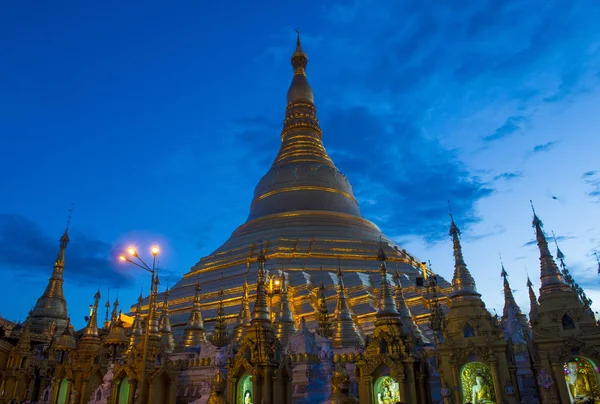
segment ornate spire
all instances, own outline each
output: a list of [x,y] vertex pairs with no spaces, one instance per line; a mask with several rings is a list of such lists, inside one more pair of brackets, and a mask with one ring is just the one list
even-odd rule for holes
[[253,317],[251,321],[253,323],[262,323],[270,325],[271,321],[270,320],[269,309],[267,304],[265,286],[265,263],[266,259],[261,242],[261,248],[259,256],[257,258],[258,265],[257,278],[257,289]]
[[292,311],[289,300],[287,287],[285,273],[281,273],[281,295],[280,310],[276,333],[283,346],[287,345],[289,337],[296,332],[296,327]]
[[509,307],[518,307],[508,281],[508,275],[505,269],[501,258],[500,257],[501,263],[501,275],[503,279],[505,301],[504,310],[505,316]]
[[530,311],[529,318],[531,322],[537,321],[539,317],[539,304],[537,298],[533,289],[533,285],[528,275],[527,278],[527,285],[529,294],[530,302]]
[[579,299],[586,309],[591,308],[592,300],[587,297],[583,288],[578,285],[575,281],[567,268],[565,264],[565,256],[559,248],[555,234],[552,232],[557,251],[556,257],[559,261],[563,278],[572,291],[578,295]]
[[111,327],[116,322],[119,317],[119,304],[118,295],[113,304],[113,308],[111,316],[110,325]]
[[338,266],[337,275],[338,279],[337,292],[337,300],[333,323],[332,347],[338,348],[353,347],[357,345],[364,345],[364,341],[353,318],[351,310],[347,302],[345,289],[343,281],[343,276],[341,266]]
[[568,290],[568,286],[564,281],[552,256],[550,253],[545,235],[542,229],[544,225],[537,215],[531,201],[530,200],[533,213],[533,220],[532,224],[535,229],[537,243],[540,253],[540,266],[541,272],[540,276],[541,282],[540,293],[540,297],[556,291],[563,291]]
[[172,353],[175,347],[175,343],[171,326],[169,312],[169,301],[168,299],[170,295],[168,288],[164,293],[164,301],[161,312],[160,322],[159,329],[161,337],[161,342],[167,352]]
[[195,295],[192,310],[187,325],[184,330],[184,337],[183,344],[184,348],[194,348],[205,342],[206,342],[206,335],[202,316],[200,308],[200,285],[196,283],[195,290]]
[[[331,322],[329,316],[326,299],[326,291],[321,275],[321,280],[318,293],[319,306],[318,325],[315,331],[320,336],[325,338],[330,339],[333,333],[331,326]],[[323,270],[321,266],[321,272]]]
[[158,286],[160,283],[158,275],[156,275],[151,293],[153,294],[153,304],[150,304],[151,300],[149,298],[149,310],[148,314],[147,321],[149,321],[148,334],[150,337],[159,338],[159,322],[157,318],[156,305],[156,299],[158,295]]
[[508,276],[501,259],[501,275],[503,278],[505,302],[502,318],[503,330],[506,340],[511,339],[514,344],[525,343],[524,337],[527,335],[531,336],[531,331],[524,315],[516,302],[508,281]]
[[236,325],[234,328],[234,337],[235,341],[240,341],[243,336],[245,329],[251,325],[252,316],[249,305],[250,304],[249,293],[249,289],[246,277],[243,284],[243,295],[241,304],[240,311]]
[[403,329],[406,335],[412,335],[419,341],[426,342],[426,339],[423,335],[420,329],[416,323],[408,306],[404,297],[402,285],[400,279],[400,273],[397,268],[394,275],[395,289],[395,302],[399,313],[400,313]]
[[31,322],[31,315],[29,315],[26,320],[23,328],[19,336],[19,338],[14,350],[20,353],[28,353],[31,349],[31,332],[30,328]]
[[87,326],[81,339],[99,339],[97,320],[98,314],[98,309],[99,301],[101,296],[99,289],[94,296],[94,302],[91,315]]
[[132,351],[137,344],[142,341],[143,332],[141,315],[142,311],[142,305],[143,297],[141,293],[140,294],[136,308],[136,314],[132,326],[132,331],[130,337],[129,346],[128,350]]
[[381,280],[379,294],[378,310],[376,314],[376,319],[375,323],[376,327],[383,325],[388,326],[392,324],[397,325],[401,325],[400,315],[398,311],[393,297],[391,291],[389,282],[387,278],[387,269],[386,260],[387,258],[380,240],[380,246],[378,254],[378,259],[380,262],[380,268]]
[[270,169],[256,186],[249,214],[248,221],[274,214],[280,214],[287,211],[322,211],[362,217],[359,206],[349,182],[335,166],[322,143],[322,134],[317,117],[313,93],[306,76],[305,69],[308,59],[298,39],[292,59],[294,74],[287,95],[287,103],[281,136],[281,147]]
[[222,274],[221,277],[221,287],[219,291],[219,302],[217,312],[217,318],[214,327],[212,335],[210,337],[210,341],[215,347],[221,348],[227,345],[230,341],[230,337],[228,333],[223,302],[223,298],[224,294],[222,286]]
[[307,101],[313,104],[314,100],[314,96],[311,88],[307,81],[305,69],[308,62],[308,58],[301,46],[300,35],[298,31],[296,46],[296,49],[291,58],[291,63],[294,70],[294,76],[288,92],[287,98],[288,104],[297,101]]
[[107,330],[110,328],[109,313],[111,305],[110,302],[109,293],[105,305],[105,318],[103,326],[104,329]]
[[37,301],[31,313],[31,328],[34,333],[42,334],[49,326],[53,321],[56,325],[56,333],[62,333],[66,324],[68,318],[67,307],[63,292],[63,275],[65,263],[65,254],[67,246],[70,240],[68,234],[72,209],[70,209],[66,228],[60,239],[59,251],[54,265],[52,274],[49,280],[46,288],[43,294]]
[[452,214],[450,214],[451,220],[451,225],[449,233],[453,240],[453,245],[455,261],[455,268],[452,281],[453,291],[451,295],[452,298],[474,297],[478,299],[481,295],[477,292],[475,282],[468,269],[463,257],[461,244],[460,243],[460,236],[461,232],[455,223]]

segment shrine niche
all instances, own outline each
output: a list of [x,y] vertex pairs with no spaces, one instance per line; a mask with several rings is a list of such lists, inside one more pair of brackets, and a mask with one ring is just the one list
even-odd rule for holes
[[380,376],[376,381],[374,385],[375,403],[378,404],[394,404],[400,401],[400,396],[399,385],[392,377],[388,376]]
[[65,378],[60,382],[59,387],[57,399],[57,404],[66,404],[68,403],[68,399],[69,383],[68,379]]
[[569,395],[570,403],[587,403],[589,402],[600,403],[600,390],[598,381],[599,371],[598,367],[590,360],[580,356],[570,358],[564,365],[564,369],[565,381]]
[[247,374],[240,378],[238,385],[237,404],[253,404],[253,396],[254,398],[253,390],[253,386],[251,378],[251,375]]
[[471,362],[463,366],[461,373],[461,378],[462,400],[463,404],[469,403],[476,404],[492,404],[496,402],[493,377],[490,368],[482,363],[478,362]]
[[117,389],[117,396],[116,403],[119,404],[127,404],[129,400],[130,386],[129,382],[129,378],[126,376],[119,381]]

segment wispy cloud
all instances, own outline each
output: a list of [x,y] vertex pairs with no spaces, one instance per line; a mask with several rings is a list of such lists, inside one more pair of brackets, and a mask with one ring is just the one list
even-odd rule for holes
[[516,133],[522,130],[523,125],[527,123],[528,119],[523,116],[509,116],[506,120],[504,124],[498,128],[491,134],[485,137],[484,136],[484,141],[493,141],[501,139]]
[[507,172],[499,174],[493,177],[494,182],[495,181],[502,180],[509,181],[517,179],[523,177],[523,173],[518,171],[516,172]]
[[547,152],[553,149],[558,143],[557,141],[550,141],[543,144],[540,144],[533,147],[532,153],[536,153]]
[[[54,238],[42,232],[37,224],[29,219],[20,215],[10,214],[0,214],[0,267],[7,268],[19,276],[27,278],[34,276],[50,277],[52,268],[59,249],[58,239],[60,235]],[[92,285],[96,286],[101,282],[109,286],[118,286],[129,282],[129,278],[116,270],[110,262],[115,262],[113,248],[109,243],[87,236],[73,229],[70,233],[71,244],[67,247],[65,269],[69,274],[69,279],[83,285]]]
[[[572,239],[573,239],[577,238],[573,236],[556,236],[556,241],[559,242]],[[532,246],[537,245],[537,241],[536,239],[532,239],[521,246],[522,247],[528,247]],[[551,239],[554,240],[554,237]]]
[[582,175],[582,178],[586,184],[590,187],[590,189],[587,194],[591,198],[596,202],[600,202],[600,175],[598,171],[588,171]]

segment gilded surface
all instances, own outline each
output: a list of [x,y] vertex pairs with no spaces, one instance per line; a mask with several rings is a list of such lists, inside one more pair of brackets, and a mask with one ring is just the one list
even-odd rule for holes
[[595,367],[588,359],[581,357],[575,357],[564,365],[565,382],[569,391],[572,402],[576,402],[578,399],[589,398],[593,398],[600,401],[600,391],[598,383],[598,373]]
[[399,388],[399,384],[392,378],[388,376],[383,376],[378,378],[374,385],[375,401],[376,404],[395,404],[401,400]]
[[[496,400],[492,374],[490,368],[479,362],[471,362],[464,366],[461,373],[461,384],[463,399],[463,403],[471,403],[475,404],[482,403],[494,403]],[[473,399],[480,400],[474,402]]]

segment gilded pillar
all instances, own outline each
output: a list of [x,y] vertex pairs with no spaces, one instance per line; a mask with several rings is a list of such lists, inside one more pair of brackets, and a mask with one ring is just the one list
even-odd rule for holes
[[263,399],[262,385],[263,381],[263,375],[261,374],[261,370],[260,370],[256,372],[256,375],[252,375],[251,377],[253,385],[253,389],[254,397],[253,402],[261,403]]
[[564,402],[569,402],[570,396],[565,382],[564,373],[564,369],[562,364],[554,361],[551,365],[552,373],[553,378],[555,382],[554,384],[558,391],[558,395],[560,400]]
[[427,383],[426,376],[425,374],[420,373],[418,377],[419,394],[420,396],[419,400],[417,402],[425,404],[428,403],[428,397],[426,383]]
[[[365,403],[366,404],[371,404],[371,398],[374,394],[373,389],[373,376],[361,376],[359,380],[359,386],[358,384],[359,392],[358,390],[359,401],[361,404]],[[400,394],[403,394],[402,390]]]
[[138,392],[137,393],[138,384],[137,380],[130,379],[128,380],[129,386],[129,392],[128,403],[126,404],[135,404],[135,397]]
[[493,360],[490,362],[490,366],[492,374],[496,399],[499,402],[503,402],[504,398],[503,390],[502,389],[501,385],[501,381],[499,377],[498,367],[498,363],[497,360]]
[[452,361],[451,366],[452,382],[452,386],[450,386],[451,390],[453,391],[452,395],[454,396],[454,400],[458,403],[462,402],[462,384],[458,374],[457,366],[455,362],[456,361]]
[[85,394],[87,386],[88,381],[87,380],[83,380],[81,384],[81,393],[79,397],[79,403],[82,404],[87,404],[87,399],[90,397],[86,397],[86,394]]
[[61,380],[60,378],[56,378],[52,386],[51,393],[51,403],[53,404],[57,402],[58,398],[59,388]]
[[400,391],[401,399],[405,401],[409,399],[409,397],[406,386],[406,374],[402,373],[399,378],[398,383],[399,381],[399,387]]

